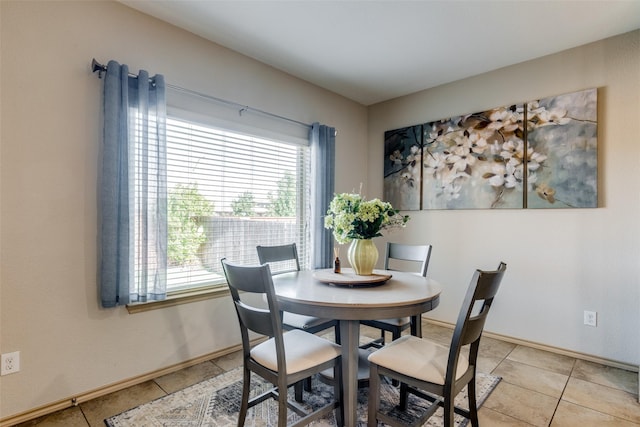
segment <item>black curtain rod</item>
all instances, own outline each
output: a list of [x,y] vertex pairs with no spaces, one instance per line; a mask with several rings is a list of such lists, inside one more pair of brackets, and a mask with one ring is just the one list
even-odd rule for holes
[[[244,112],[251,112],[267,116],[273,118],[290,122],[299,125],[310,128],[312,127],[312,125],[282,116],[271,113],[231,101],[205,94],[199,92],[173,85],[166,83],[166,86],[172,89],[210,100],[225,104],[239,109],[238,113],[240,116]],[[101,64],[94,58],[91,63],[92,72],[98,72],[98,77],[102,79],[102,75],[107,69],[106,65]],[[133,77],[137,77],[137,75],[129,73],[129,76]]]

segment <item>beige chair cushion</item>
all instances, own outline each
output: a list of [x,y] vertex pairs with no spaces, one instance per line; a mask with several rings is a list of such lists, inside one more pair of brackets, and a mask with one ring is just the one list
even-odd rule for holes
[[327,322],[329,320],[316,317],[309,316],[288,312],[283,312],[283,324],[299,329],[303,329],[304,330]]
[[[287,375],[304,370],[333,359],[341,354],[341,346],[328,340],[300,330],[292,330],[283,334],[285,350],[287,370]],[[251,357],[258,363],[274,371],[277,371],[277,361],[275,347],[275,340],[272,338],[254,347],[251,351]]]
[[[449,348],[425,339],[418,338],[414,336],[406,335],[386,345],[381,349],[374,352],[368,357],[369,361],[393,370],[405,375],[436,384],[444,385],[449,353]],[[467,356],[460,354],[456,375],[456,379],[460,378],[469,367]]]

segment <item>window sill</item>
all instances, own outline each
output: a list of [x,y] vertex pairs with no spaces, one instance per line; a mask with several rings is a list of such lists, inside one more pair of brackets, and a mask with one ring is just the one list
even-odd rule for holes
[[212,286],[211,287],[201,288],[194,290],[180,291],[169,294],[165,300],[127,304],[126,307],[129,314],[133,314],[169,307],[217,298],[229,296],[230,294],[227,286]]

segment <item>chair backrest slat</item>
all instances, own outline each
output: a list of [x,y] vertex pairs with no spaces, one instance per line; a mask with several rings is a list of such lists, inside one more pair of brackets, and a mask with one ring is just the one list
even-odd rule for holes
[[[299,271],[300,267],[296,244],[292,242],[292,244],[272,246],[266,246],[258,245],[256,248],[260,264],[270,264],[272,268],[272,273],[276,274],[293,271]],[[289,260],[289,264],[285,262]]]
[[[269,265],[253,266],[243,266],[232,264],[224,259],[222,261],[223,268],[239,320],[241,329],[246,329],[243,333],[250,331],[271,337],[282,335],[282,313],[278,306]],[[243,298],[249,294],[262,294],[266,296],[267,307],[265,308],[249,302],[249,298]],[[279,316],[272,316],[273,312],[279,313]]]
[[246,304],[241,301],[235,303],[238,316],[242,325],[244,325],[247,329],[262,335],[273,337],[275,333],[269,310],[263,310]]
[[384,266],[384,270],[392,270],[390,261],[394,260],[414,262],[420,263],[420,268],[418,271],[422,276],[426,277],[432,248],[432,245],[410,245],[397,243],[387,242]]

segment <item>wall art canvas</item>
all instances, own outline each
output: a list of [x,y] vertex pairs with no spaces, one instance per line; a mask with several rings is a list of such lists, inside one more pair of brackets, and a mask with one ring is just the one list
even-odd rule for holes
[[422,154],[422,125],[418,125],[385,132],[384,193],[384,199],[398,209],[405,210],[420,210]]
[[521,208],[523,199],[522,174],[523,160],[518,155],[518,149],[522,150],[523,142],[523,104],[490,110],[426,124],[423,157],[423,209]]
[[[597,89],[583,91],[552,97],[529,103],[527,112],[529,165],[527,208],[597,208]],[[536,157],[544,160],[536,163]]]
[[384,198],[400,210],[435,209],[570,208],[597,206],[597,89],[583,91],[517,104],[385,132],[385,163]]

